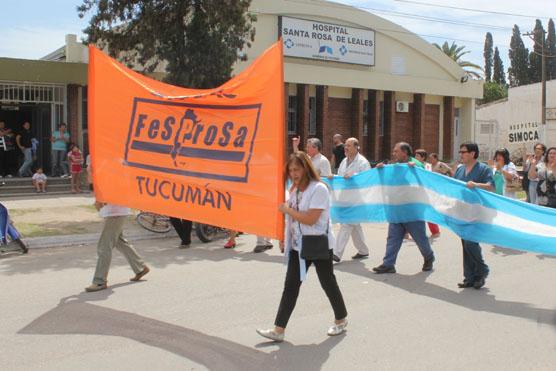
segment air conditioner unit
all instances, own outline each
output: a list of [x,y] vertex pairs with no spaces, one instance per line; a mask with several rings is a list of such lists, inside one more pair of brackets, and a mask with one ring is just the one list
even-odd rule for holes
[[397,101],[396,104],[396,112],[400,112],[405,113],[409,112],[409,102],[405,101]]

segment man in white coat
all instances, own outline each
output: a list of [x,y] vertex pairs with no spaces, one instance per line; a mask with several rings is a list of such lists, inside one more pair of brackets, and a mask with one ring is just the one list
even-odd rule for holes
[[[306,145],[306,151],[307,155],[311,158],[312,163],[315,169],[320,177],[328,177],[332,175],[331,166],[329,160],[321,153],[322,149],[322,142],[317,138],[308,138]],[[294,153],[299,151],[299,137],[293,137],[292,140],[292,145]]]
[[[354,245],[358,252],[351,259],[364,259],[368,257],[369,253],[369,249],[365,242],[362,228],[360,224],[341,224],[336,240],[336,244],[333,257],[334,261],[339,262],[341,259],[350,237],[351,236]],[[348,138],[345,143],[345,152],[346,156],[342,161],[338,169],[338,175],[348,179],[356,174],[370,169],[369,161],[359,153],[359,141],[355,138]]]

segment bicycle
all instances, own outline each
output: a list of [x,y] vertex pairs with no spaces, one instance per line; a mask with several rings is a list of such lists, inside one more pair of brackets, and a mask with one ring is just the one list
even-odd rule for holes
[[[141,211],[136,218],[137,221],[140,226],[154,233],[166,233],[170,231],[172,227],[169,217],[145,211]],[[194,223],[195,232],[200,241],[206,243],[211,242],[217,238],[223,238],[226,234],[226,229],[202,223]]]
[[171,225],[169,217],[150,212],[140,211],[136,218],[137,223],[142,227],[152,232],[157,233],[168,233],[171,229]]
[[227,234],[227,229],[206,224],[199,223],[195,223],[195,229],[197,237],[203,242],[206,243],[210,242],[217,238],[224,238]]

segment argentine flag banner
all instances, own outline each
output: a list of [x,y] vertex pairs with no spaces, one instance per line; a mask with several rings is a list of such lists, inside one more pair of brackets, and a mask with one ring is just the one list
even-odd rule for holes
[[479,189],[469,189],[463,182],[416,167],[411,167],[406,164],[397,164],[369,170],[347,179],[337,176],[330,180],[325,180],[331,190],[331,218],[334,223],[350,224],[355,223],[380,223],[385,222],[400,223],[421,220],[438,224],[450,229],[463,239],[531,252],[556,255],[556,209],[538,206],[512,199]]

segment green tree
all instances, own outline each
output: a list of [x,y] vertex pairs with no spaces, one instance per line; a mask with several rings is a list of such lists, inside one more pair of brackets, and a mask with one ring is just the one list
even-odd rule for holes
[[530,83],[540,82],[542,78],[542,55],[544,51],[545,39],[545,31],[540,20],[537,18],[533,34],[533,39],[534,43],[533,48],[529,55],[529,71]]
[[177,85],[198,88],[209,88],[218,86],[230,78],[233,65],[242,56],[241,51],[253,41],[255,32],[252,23],[256,20],[254,15],[247,13],[251,0],[83,0],[82,4],[77,8],[80,18],[89,12],[93,13],[88,26],[84,31],[87,36],[87,42],[108,48],[110,54],[130,66],[140,65],[148,72],[152,72],[159,66],[164,67],[166,72],[165,81]]
[[545,51],[546,57],[546,68],[547,80],[556,79],[556,38],[554,21],[550,18],[548,25],[548,32],[546,40],[546,47]]
[[507,86],[503,86],[495,82],[486,82],[483,86],[483,98],[480,102],[480,104],[483,104],[502,99],[508,97],[508,91]]
[[528,84],[530,82],[529,73],[529,62],[528,57],[529,51],[524,45],[519,27],[514,24],[509,53],[510,65],[508,72],[511,87],[513,87]]
[[493,64],[493,40],[492,35],[489,31],[486,34],[484,46],[484,53],[483,53],[485,64],[484,70],[485,72],[485,80],[490,83],[491,80]]
[[496,46],[494,52],[493,73],[493,82],[503,86],[507,85],[506,84],[506,77],[505,75],[503,63],[500,56],[499,51],[497,47]]
[[464,55],[470,53],[470,51],[463,51],[465,48],[465,46],[459,46],[453,42],[450,46],[446,40],[441,46],[435,43],[432,44],[439,49],[447,55],[453,60],[459,64],[468,74],[476,78],[482,78],[482,73],[483,71],[481,67],[471,62],[462,60],[461,59]]

